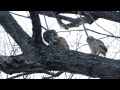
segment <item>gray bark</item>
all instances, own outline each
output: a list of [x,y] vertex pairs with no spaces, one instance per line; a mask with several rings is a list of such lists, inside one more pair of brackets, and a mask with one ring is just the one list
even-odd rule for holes
[[8,11],[0,11],[0,23],[5,30],[15,41],[20,47],[21,49],[24,53],[31,49],[31,46],[29,44],[29,40],[30,38],[22,28],[12,16]]
[[[107,79],[120,79],[120,61],[118,60],[109,59],[104,57],[96,56],[97,55],[86,54],[81,52],[69,50],[68,51],[52,48],[47,48],[47,52],[45,49],[40,55],[41,56],[35,57],[34,56],[27,54],[29,55],[23,55],[10,57],[0,56],[0,69],[6,73],[9,74],[24,72],[42,73],[46,71],[47,70],[67,72],[77,74],[81,74],[96,78]],[[12,62],[7,62],[10,61]],[[42,53],[42,57],[41,55]]]

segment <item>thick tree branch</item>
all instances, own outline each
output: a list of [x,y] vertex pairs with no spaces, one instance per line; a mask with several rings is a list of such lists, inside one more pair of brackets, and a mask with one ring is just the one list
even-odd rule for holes
[[[71,23],[67,24],[65,24],[61,21],[63,20],[57,17],[59,16],[53,12],[51,12],[56,19],[59,25],[64,28],[67,29],[68,29],[72,27],[79,27],[80,24],[81,26],[80,19],[78,18],[74,19]],[[69,18],[69,17],[68,16],[68,18]]]
[[[119,19],[120,15],[120,12],[114,11],[87,11],[85,12],[89,12],[92,16],[94,19],[95,20],[99,19],[97,18],[102,18],[106,19],[120,23],[120,17]],[[62,14],[66,13],[73,14],[78,14],[78,11],[53,11],[57,14],[61,14],[62,12]],[[80,13],[86,17],[87,19],[88,17],[87,21],[88,19],[88,23],[91,23],[94,22],[89,19],[91,18],[88,18],[90,16],[88,15],[83,11]],[[68,20],[67,16],[66,19],[60,16],[62,15],[59,15],[59,17],[59,18],[65,20],[72,22],[70,19]],[[46,15],[50,17],[54,17],[52,15],[51,16],[49,12],[49,15],[46,11]],[[38,13],[43,14],[41,12]]]
[[25,33],[21,27],[17,22],[8,11],[0,11],[0,23],[8,34],[11,36],[20,47],[23,52],[25,52],[31,49],[30,45],[28,45],[29,39],[30,37]]
[[35,12],[37,11],[29,11],[30,13],[30,17],[32,21],[33,29],[32,27],[33,32],[33,36],[32,36],[34,44],[37,45],[38,44],[42,44],[43,43],[42,38],[42,34],[41,36],[42,32],[41,25],[39,15]]
[[[73,18],[64,16],[62,15],[56,15],[57,18],[65,20],[71,22],[75,21],[74,20]],[[43,11],[39,11],[37,12],[41,15],[46,15],[46,16],[55,18],[53,14],[52,15],[51,11],[44,11],[44,14]]]
[[[44,14],[43,12],[43,11],[39,11],[38,13],[42,15],[43,15],[43,14],[49,17],[51,17],[56,18],[58,22],[60,25],[61,26],[66,29],[73,27],[79,27],[80,24],[81,26],[80,19],[78,17],[74,18],[61,15],[57,15],[57,14],[51,11],[44,11]],[[84,22],[85,23],[89,23],[90,25],[93,21],[88,17],[82,17],[82,18]],[[61,21],[64,20],[71,22],[69,24],[65,24]]]
[[[120,17],[119,19],[120,15],[120,12],[114,11],[88,11],[92,16],[95,20],[99,18],[102,18],[107,19],[112,21],[119,22],[120,24]],[[78,14],[78,12],[76,11],[72,12],[74,11],[54,11],[58,14],[63,13],[73,13],[74,15],[74,13]],[[87,14],[83,12],[80,14],[85,15]]]
[[[14,56],[16,57],[6,57],[11,60],[12,58],[13,62],[12,63],[8,63],[4,60],[2,56],[0,58],[0,69],[5,72],[9,74],[15,73],[26,72],[40,72],[40,73],[46,70],[58,71],[74,73],[75,74],[81,74],[96,78],[97,77],[102,79],[104,78],[108,79],[112,78],[120,79],[120,62],[119,60],[115,60],[102,57],[94,55],[81,53],[81,52],[69,50],[70,51],[61,50],[63,49],[48,48],[47,51],[45,51],[41,52],[42,56],[36,57],[32,57],[30,54],[29,58],[27,55],[25,59],[25,57],[25,55],[20,57]],[[24,58],[20,58],[23,57],[24,57]],[[30,60],[25,60],[28,59]]]
[[90,11],[90,14],[94,17],[107,19],[112,21],[119,22],[120,24],[120,12],[114,11]]

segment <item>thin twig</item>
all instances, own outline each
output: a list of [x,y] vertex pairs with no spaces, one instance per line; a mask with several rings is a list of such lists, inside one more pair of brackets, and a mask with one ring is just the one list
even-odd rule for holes
[[87,38],[88,36],[87,30],[82,19],[80,11],[78,11],[78,13],[80,16],[80,20],[83,25]]
[[44,77],[41,79],[49,79],[55,77],[57,77],[63,73],[64,72],[59,71],[61,72],[53,73],[52,72],[50,77]]
[[89,16],[93,21],[94,23],[95,21],[96,25],[103,29],[105,31],[109,33],[114,36],[113,34],[102,27],[97,23],[96,22],[89,13],[85,12],[88,16],[89,14]]
[[30,18],[30,16],[25,16],[18,14],[11,12],[9,13],[19,16],[26,18]]
[[12,77],[6,79],[13,79],[24,75],[33,74],[33,72],[24,72],[26,73],[19,74]]
[[[86,27],[87,30],[98,34],[107,36],[108,37],[120,38],[119,36],[115,36],[106,34],[100,33],[87,28]],[[75,31],[85,31],[83,30],[69,30],[70,32]],[[65,32],[69,32],[67,31],[59,31],[56,33]]]
[[41,25],[42,28],[46,30],[49,30],[47,29]]
[[55,13],[51,11],[52,14],[54,18],[56,18],[57,21],[61,28],[62,23],[63,24],[61,20],[56,17]]
[[[30,16],[25,16],[21,15],[11,12],[10,13],[12,14],[23,17],[30,19]],[[41,25],[42,28],[46,30],[49,30],[47,29]]]
[[44,13],[43,11],[45,21],[47,28],[48,29],[49,29],[46,18]]

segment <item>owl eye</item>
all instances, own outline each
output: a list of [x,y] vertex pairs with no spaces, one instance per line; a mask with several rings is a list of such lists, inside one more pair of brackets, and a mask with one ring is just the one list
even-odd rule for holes
[[88,40],[90,40],[89,36],[87,39]]

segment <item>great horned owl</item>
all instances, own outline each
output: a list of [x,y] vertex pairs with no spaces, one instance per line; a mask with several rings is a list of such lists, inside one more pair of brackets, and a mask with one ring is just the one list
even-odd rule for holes
[[66,40],[65,39],[65,38],[57,36],[55,36],[53,40],[53,44],[54,46],[59,48],[63,48],[67,50],[69,49],[69,47]]
[[87,38],[87,42],[91,50],[91,53],[94,54],[98,55],[101,54],[105,56],[106,56],[107,49],[102,41],[98,39],[96,39],[92,36],[88,36]]
[[49,45],[53,45],[53,38],[56,36],[58,36],[57,32],[54,30],[48,30],[43,33],[43,38]]
[[64,39],[66,38],[61,37],[60,38],[55,30],[48,30],[44,32],[43,35],[43,39],[50,45],[55,47],[62,48],[67,49],[65,50],[69,49],[69,47],[66,40]]

